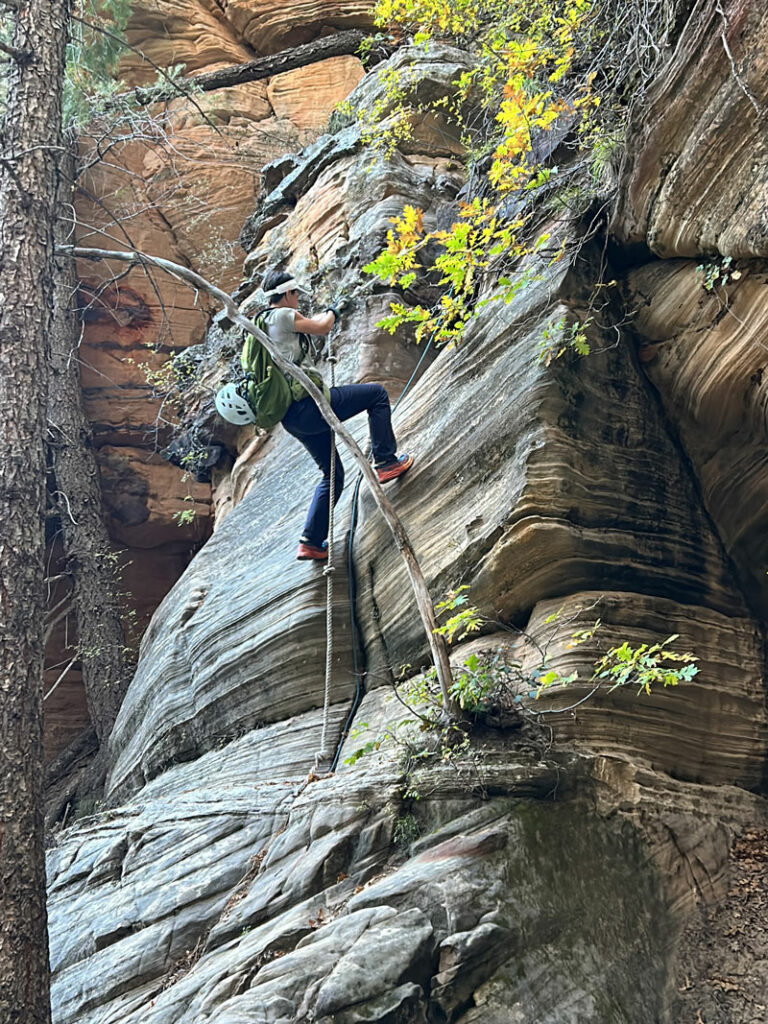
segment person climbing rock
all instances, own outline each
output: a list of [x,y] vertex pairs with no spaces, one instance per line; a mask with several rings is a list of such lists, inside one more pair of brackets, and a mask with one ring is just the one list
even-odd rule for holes
[[[306,396],[292,402],[282,420],[283,427],[302,443],[324,474],[314,493],[305,522],[296,557],[300,560],[326,560],[327,551],[324,545],[328,531],[330,492],[331,431],[311,397]],[[270,308],[264,319],[267,334],[284,357],[298,364],[304,360],[311,344],[306,336],[325,337],[340,318],[340,310],[331,306],[319,315],[309,318],[298,312],[299,294],[306,291],[287,272],[273,271],[264,278],[264,286]],[[368,414],[373,458],[379,481],[383,483],[395,479],[407,471],[413,463],[413,457],[405,453],[398,456],[391,421],[391,409],[387,393],[381,384],[350,384],[331,388],[329,402],[336,415],[343,421],[364,412]],[[335,501],[339,500],[344,484],[344,472],[341,459],[335,454]]]

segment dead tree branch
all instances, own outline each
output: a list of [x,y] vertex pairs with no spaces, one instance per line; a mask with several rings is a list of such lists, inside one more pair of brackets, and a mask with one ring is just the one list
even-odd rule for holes
[[4,53],[14,61],[20,64],[26,64],[31,60],[32,56],[31,52],[17,48],[0,40],[0,52]]
[[181,91],[207,92],[267,78],[337,56],[356,54],[365,36],[362,31],[353,30],[332,35],[252,61],[177,80],[167,89],[136,88],[127,93],[115,97],[113,103],[129,97],[141,105],[170,100]]
[[[180,95],[189,100],[209,126],[220,135],[224,134],[220,130],[199,105],[188,90],[183,79],[177,81],[173,78],[162,68],[147,57],[145,53],[118,35],[99,25],[88,21],[72,13],[69,17],[87,27],[104,35],[137,54],[143,60],[150,64],[157,74],[168,82],[168,92],[167,99]],[[105,104],[105,109],[110,109],[118,104],[119,96],[109,103]],[[131,93],[122,95],[123,99]],[[149,100],[145,102],[153,102]]]
[[300,367],[286,360],[254,322],[242,314],[230,296],[195,272],[171,261],[137,252],[125,252],[67,246],[62,246],[60,250],[81,259],[99,260],[113,260],[154,266],[212,296],[220,302],[230,320],[255,337],[269,353],[278,369],[291,375],[300,382],[314,400],[323,418],[342,440],[361,470],[373,497],[389,528],[405,563],[436,670],[445,710],[453,718],[460,717],[451,694],[452,676],[445,640],[436,631],[438,626],[431,597],[414,551],[403,524],[385,494],[374,470],[353,438],[336,415],[320,390]]
[[755,111],[758,119],[758,123],[763,119],[764,114],[754,95],[740,74],[737,67],[736,62],[727,38],[727,33],[729,26],[726,14],[720,2],[717,2],[716,9],[721,18],[723,23],[723,27],[720,34],[720,38],[735,81]]
[[47,693],[44,694],[43,701],[47,700],[53,693],[76,662],[80,654],[76,654],[65,667]]

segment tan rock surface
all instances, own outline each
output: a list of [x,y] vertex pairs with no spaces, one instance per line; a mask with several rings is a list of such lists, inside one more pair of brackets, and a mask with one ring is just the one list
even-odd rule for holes
[[255,3],[244,0],[226,0],[226,16],[238,36],[251,48],[254,54],[267,54],[304,43],[333,31],[356,28],[372,28],[373,0],[259,0]]
[[347,97],[364,75],[360,60],[352,56],[340,56],[303,68],[277,75],[270,80],[268,88],[269,101],[276,116],[288,118],[300,129],[322,130],[335,106]]
[[152,0],[133,4],[126,32],[127,40],[139,53],[133,52],[122,60],[120,70],[121,76],[132,85],[153,82],[157,73],[139,54],[143,54],[156,65],[163,68],[184,63],[187,73],[209,69],[213,65],[242,63],[254,57],[250,47],[242,40],[220,5],[213,0]]
[[[109,516],[110,535],[117,541],[134,547],[153,548],[163,545],[204,539],[205,529],[210,513],[210,486],[198,484],[190,477],[184,480],[178,469],[160,457],[144,450],[122,447],[102,446],[97,453],[105,505]],[[179,524],[178,518],[185,511],[193,512],[196,522]]]
[[768,510],[768,382],[766,378],[768,314],[768,289],[765,266],[761,261],[740,265],[738,280],[707,292],[703,274],[692,261],[653,262],[631,273],[627,280],[629,305],[637,310],[634,325],[639,337],[652,344],[642,365],[658,390],[666,410],[695,469],[705,505],[729,554],[736,561],[749,583],[750,595],[764,615],[768,609]]
[[665,257],[715,253],[734,256],[768,256],[768,218],[764,199],[768,185],[768,150],[762,118],[768,102],[768,76],[766,72],[768,29],[763,5],[749,0],[724,0],[723,5],[697,0],[672,58],[653,86],[631,132],[613,229],[622,243],[646,243],[655,254]]

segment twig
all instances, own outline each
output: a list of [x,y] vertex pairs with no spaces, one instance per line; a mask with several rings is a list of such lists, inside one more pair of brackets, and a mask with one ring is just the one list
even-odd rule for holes
[[4,157],[0,157],[0,164],[5,168],[16,185],[22,197],[25,197],[26,202],[30,201],[31,197],[27,190],[24,187],[10,159]]
[[31,52],[14,47],[0,40],[0,51],[6,54],[15,62],[23,65],[29,62],[33,56]]
[[58,490],[51,492],[51,498],[56,498],[57,496],[61,496],[66,504],[67,508],[67,512],[74,526],[78,526],[79,525],[74,518],[71,509],[70,503],[68,498],[65,492]]
[[78,655],[75,655],[70,661],[60,674],[55,682],[48,692],[43,697],[43,701],[47,700],[52,694],[77,660]]
[[56,625],[63,619],[67,618],[72,610],[74,602],[70,599],[71,595],[67,595],[67,597],[58,602],[53,611],[65,605],[61,611],[51,619],[46,620],[44,635],[44,642],[47,643]]
[[162,68],[156,64],[139,49],[128,42],[124,39],[101,26],[90,22],[74,14],[70,14],[71,19],[80,23],[87,27],[104,35],[140,56],[146,62],[163,78],[169,83],[173,91],[171,95],[181,95],[190,101],[204,119],[220,136],[225,137],[221,131],[183,86],[179,84]]

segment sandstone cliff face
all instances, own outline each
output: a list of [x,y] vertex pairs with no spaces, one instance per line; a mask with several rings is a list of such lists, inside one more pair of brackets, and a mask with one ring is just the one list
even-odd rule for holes
[[[653,642],[674,633],[701,661],[696,681],[646,697],[601,691],[582,704],[584,685],[540,698],[543,728],[527,724],[481,730],[464,758],[413,774],[391,742],[349,766],[343,761],[363,740],[345,735],[351,726],[374,738],[404,712],[390,697],[393,676],[426,663],[426,647],[393,543],[364,493],[351,538],[352,478],[339,507],[338,538],[351,542],[363,665],[354,658],[344,562],[336,573],[334,671],[327,728],[342,746],[335,776],[304,785],[321,742],[325,638],[324,579],[318,566],[292,561],[315,470],[301,449],[280,429],[263,440],[213,427],[237,461],[214,470],[217,528],[161,604],[143,640],[139,665],[112,737],[108,788],[112,809],[62,832],[49,858],[55,1019],[73,1024],[176,1024],[430,1022],[550,1024],[663,1021],[744,1024],[759,1019],[766,986],[761,862],[768,842],[765,623],[766,354],[761,329],[768,303],[756,152],[748,153],[766,43],[766,23],[754,3],[725,4],[728,50],[714,45],[715,7],[696,3],[649,108],[637,117],[611,232],[621,292],[588,327],[592,355],[580,361],[539,362],[540,341],[583,320],[599,254],[584,247],[573,265],[547,270],[510,305],[488,303],[460,348],[430,356],[396,412],[396,431],[418,462],[391,490],[435,594],[465,581],[494,626],[454,654],[504,651],[531,670],[539,657],[519,630],[546,643],[551,663],[563,672],[588,668],[593,652],[569,645],[573,629],[602,619],[605,642]],[[320,301],[346,286],[355,300],[339,337],[339,379],[379,379],[398,394],[421,355],[406,337],[391,338],[373,326],[391,297],[359,291],[354,270],[374,253],[404,201],[423,206],[427,220],[446,217],[463,180],[452,158],[455,141],[423,125],[416,130],[423,148],[373,166],[350,126],[265,169],[265,193],[246,224],[246,304],[258,302],[254,278],[277,259],[314,280]],[[707,132],[747,175],[737,217],[719,177],[703,188],[698,160]],[[440,92],[464,57],[443,47],[395,55],[422,67],[424,87]],[[207,336],[200,379],[213,385],[238,343],[221,322]],[[736,281],[714,280],[698,267],[729,256],[742,256]],[[708,110],[713,95],[730,97],[732,119],[711,126]],[[208,402],[189,412],[196,427],[214,426]],[[378,71],[359,84],[351,100],[376,92]],[[314,6],[303,5],[296,30],[313,23]],[[354,20],[353,4],[329,7]]]
[[[330,58],[313,66],[189,99],[179,98],[150,111],[155,121],[138,121],[130,137],[82,176],[76,202],[81,244],[111,249],[132,248],[173,259],[232,289],[240,279],[243,254],[237,243],[238,232],[261,196],[260,168],[275,158],[299,148],[319,135],[335,105],[358,83],[363,69],[353,56]],[[141,634],[159,602],[212,531],[211,486],[172,470],[159,454],[169,440],[177,414],[154,394],[152,377],[171,356],[204,339],[210,306],[167,276],[122,267],[81,263],[81,304],[85,327],[79,352],[85,407],[93,428],[110,535],[124,567],[122,579],[127,596],[129,638]],[[263,46],[254,49],[243,34],[244,10],[224,12],[214,3],[175,3],[134,7],[127,33],[129,41],[160,67],[184,63],[188,73],[246,61],[288,45],[273,25],[284,23],[284,5],[259,12],[259,25],[251,25],[250,33],[263,39]],[[52,756],[89,723],[80,678],[70,671],[47,712],[46,748]],[[326,3],[313,12],[300,4],[287,20],[304,39],[340,27],[366,27],[365,5],[341,4],[332,13]],[[65,638],[56,634],[48,645],[49,686],[72,655],[72,623]],[[120,69],[129,85],[154,80],[156,72],[132,53]],[[93,142],[83,142],[83,163],[91,163],[99,133],[96,125]],[[180,513],[193,511],[195,520],[180,525]]]

